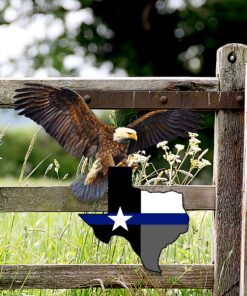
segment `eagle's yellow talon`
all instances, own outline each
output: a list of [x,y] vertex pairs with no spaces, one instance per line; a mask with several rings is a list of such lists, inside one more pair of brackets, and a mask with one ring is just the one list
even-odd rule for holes
[[118,167],[125,167],[126,166],[126,162],[124,161],[120,162],[115,166]]

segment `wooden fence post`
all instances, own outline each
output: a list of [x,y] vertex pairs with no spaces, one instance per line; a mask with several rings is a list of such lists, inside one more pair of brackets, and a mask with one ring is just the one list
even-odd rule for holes
[[244,160],[243,171],[243,191],[242,212],[242,227],[241,236],[242,234],[241,241],[241,263],[240,284],[240,295],[247,295],[247,241],[247,235],[246,237],[247,231],[247,105],[246,101],[247,97],[247,65],[246,63],[245,82],[245,99],[244,120],[244,157],[243,162]]
[[[240,267],[241,217],[242,186],[243,168],[243,115],[243,111],[228,111],[220,110],[216,116],[215,128],[214,173],[214,179],[216,186],[215,236],[214,253],[215,268],[214,295],[239,295]],[[245,64],[247,60],[247,46],[240,44],[228,44],[217,50],[217,57],[216,74],[219,80],[219,87],[220,91],[234,91],[244,89],[245,71]]]

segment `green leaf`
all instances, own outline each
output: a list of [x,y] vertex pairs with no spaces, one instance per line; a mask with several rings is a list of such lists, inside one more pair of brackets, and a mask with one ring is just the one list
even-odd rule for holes
[[184,170],[178,170],[178,172],[183,173],[181,174],[185,175],[189,177],[193,177],[194,176],[190,173]]

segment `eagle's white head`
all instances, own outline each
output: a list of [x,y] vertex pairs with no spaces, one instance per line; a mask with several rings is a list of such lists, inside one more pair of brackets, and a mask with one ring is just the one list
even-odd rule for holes
[[137,141],[137,134],[135,130],[128,128],[124,127],[120,127],[116,129],[113,135],[113,140],[119,143],[126,143],[130,140],[132,139],[136,141]]

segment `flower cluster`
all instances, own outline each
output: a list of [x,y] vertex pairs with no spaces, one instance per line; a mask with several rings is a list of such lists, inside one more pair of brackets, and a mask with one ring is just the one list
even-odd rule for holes
[[177,153],[178,153],[183,150],[184,150],[185,146],[180,144],[176,144],[175,147],[177,151]]
[[[171,150],[168,145],[168,141],[162,141],[157,144],[157,148],[161,148],[164,152],[162,156],[165,162],[164,167],[161,169],[157,170],[152,163],[149,163],[150,156],[145,156],[145,151],[139,152],[137,154],[133,154],[129,156],[128,161],[129,166],[136,165],[136,169],[140,164],[140,170],[135,169],[135,177],[134,181],[136,185],[142,184],[151,185],[155,185],[160,184],[169,185],[182,184],[180,185],[190,184],[194,179],[199,172],[205,167],[212,165],[207,159],[203,158],[208,151],[208,149],[202,150],[199,145],[201,142],[198,138],[198,133],[189,133],[189,142],[187,148],[185,148],[185,145],[179,144],[175,144],[175,149]],[[146,173],[146,168],[151,166],[153,167],[153,172]]]
[[163,142],[159,142],[157,145],[157,148],[161,148],[166,151],[167,149],[168,151],[169,147],[168,145],[167,147],[168,141],[161,141]]
[[145,151],[139,151],[136,153],[132,154],[128,156],[127,162],[128,166],[132,167],[133,166],[140,164],[142,164],[146,163],[146,166],[150,165],[148,163],[148,159],[149,161],[150,156],[145,156]]
[[191,167],[191,168],[200,169],[200,170],[205,167],[208,166],[209,166],[212,164],[207,160],[202,157],[208,152],[208,149],[206,149],[196,158],[195,159],[196,154],[202,150],[199,146],[199,144],[202,142],[196,138],[199,136],[195,133],[189,133],[190,138],[189,143],[189,149],[188,154],[192,156],[191,161],[190,159]]
[[208,160],[204,159],[198,160],[200,159],[191,159],[191,165],[194,169],[195,168],[201,169],[207,166],[210,166],[211,164]]
[[198,135],[197,133],[190,133],[189,131],[189,138],[190,136],[189,143],[189,149],[188,154],[192,156],[195,156],[196,153],[201,151],[201,147],[200,149],[199,145],[201,142],[201,141],[197,139]]

